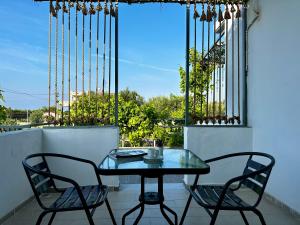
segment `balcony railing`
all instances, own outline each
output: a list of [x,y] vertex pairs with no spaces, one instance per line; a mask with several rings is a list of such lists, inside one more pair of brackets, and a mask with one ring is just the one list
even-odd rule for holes
[[[196,7],[194,10],[194,47],[190,50],[189,61],[190,59],[189,74],[189,87],[190,107],[189,107],[191,123],[197,125],[246,125],[245,121],[246,117],[244,108],[246,104],[245,96],[246,84],[244,65],[244,58],[245,53],[244,48],[244,26],[245,14],[241,5],[225,5],[214,6],[213,10],[209,5],[202,5],[202,16],[198,13]],[[199,26],[201,32],[196,32]],[[197,47],[198,40],[200,43]]]

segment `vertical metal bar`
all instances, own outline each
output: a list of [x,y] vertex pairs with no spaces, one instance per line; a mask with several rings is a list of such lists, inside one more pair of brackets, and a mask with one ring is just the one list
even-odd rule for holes
[[186,71],[185,90],[185,126],[188,126],[189,124],[189,62],[189,57],[190,39],[190,4],[189,0],[188,1],[186,7]]
[[103,67],[102,82],[102,96],[104,100],[104,96],[105,80],[105,74],[106,70],[105,72],[106,60],[106,14],[104,9],[104,32],[103,41],[104,39],[103,48]]
[[84,119],[84,108],[85,108],[84,104],[85,90],[84,86],[85,76],[85,69],[84,71],[85,67],[84,67],[85,65],[85,57],[84,59],[85,53],[84,55],[85,49],[85,45],[84,47],[85,43],[85,16],[83,12],[82,15],[82,123]]
[[216,45],[217,47],[216,38],[216,17],[214,17],[214,32],[213,30],[214,36],[213,55],[213,71],[214,69],[213,76],[213,117],[212,121],[214,125],[215,122],[215,101],[216,87],[215,89],[216,81]]
[[[194,91],[193,102],[193,115],[195,118],[196,114],[196,77],[197,67],[196,69],[197,61],[197,56],[196,58],[197,54],[197,18],[198,17],[194,16],[194,86],[193,93]],[[194,5],[196,11],[196,4],[195,6]]]
[[75,27],[75,120],[77,124],[78,108],[78,9],[79,5],[78,1],[76,4]]
[[68,106],[69,110],[68,115],[68,125],[70,125],[71,121],[71,45],[70,47],[71,43],[70,32],[71,27],[70,22],[71,16],[70,14],[71,8],[69,4],[68,19]]
[[118,126],[118,93],[119,79],[118,74],[119,76],[119,71],[118,62],[119,64],[118,57],[118,46],[119,42],[118,37],[119,39],[118,32],[118,16],[119,18],[118,11],[118,0],[116,0],[115,11],[115,125]]
[[[222,66],[220,62],[219,67],[219,108],[218,123],[221,124],[222,122]],[[221,43],[221,39],[220,37],[220,41]]]
[[50,120],[51,112],[50,108],[51,106],[51,67],[52,51],[51,47],[52,41],[52,12],[51,14],[52,1],[50,1],[49,6],[49,30],[48,43],[49,47],[48,52],[48,116]]
[[225,46],[226,48],[225,52],[226,50],[226,54],[225,71],[225,123],[227,124],[228,113],[227,100],[228,102],[227,96],[228,98],[228,19],[225,19],[226,32],[225,36],[226,34],[226,42]]
[[[219,21],[220,30],[219,39],[219,46],[220,50],[219,55],[220,59],[219,66],[219,107],[218,124],[221,124],[222,122],[222,57],[221,53],[222,45],[222,33],[221,29],[222,25],[222,21]],[[221,9],[221,5],[219,5],[219,14],[220,12],[222,13]]]
[[237,20],[237,24],[238,40],[238,124],[240,124],[241,113],[240,112],[240,17],[238,17]]
[[92,73],[91,75],[92,71],[91,70],[92,66],[91,57],[92,57],[91,53],[92,43],[92,14],[90,14],[89,23],[89,82],[88,87],[89,91],[88,96],[89,107],[88,109],[89,119],[91,115],[91,79]]
[[206,78],[207,76],[206,85],[206,114],[205,123],[208,124],[209,122],[209,91],[210,75],[210,24],[211,26],[210,21],[207,22],[208,26],[208,31],[207,29],[208,35],[207,50],[207,59]]
[[98,109],[99,105],[98,94],[99,75],[99,18],[100,12],[101,11],[97,10],[97,23],[96,40],[97,38],[96,43],[96,93],[95,91],[96,97],[96,118],[98,118]]
[[[105,98],[105,84],[106,66],[106,34],[107,18],[106,20],[107,14],[107,1],[105,1],[104,12],[104,23],[103,40],[103,58],[102,75],[102,100],[104,104]],[[105,114],[104,113],[105,108],[103,103],[101,113],[101,117],[104,123],[105,119],[104,121]]]
[[[232,116],[231,123],[234,124],[235,120],[235,102],[235,98],[234,94],[235,90],[235,70],[234,72],[235,66],[235,61],[234,63],[235,57],[235,35],[234,18],[234,12],[232,9],[232,25],[231,29],[232,41]],[[234,7],[233,5],[232,7]]]
[[58,95],[58,13],[56,16],[56,30],[55,47],[55,120],[57,120],[57,111]]
[[61,99],[61,125],[63,125],[64,121],[64,82],[65,70],[64,66],[65,60],[65,45],[64,41],[65,29],[64,25],[65,21],[64,16],[64,9],[60,10],[62,11],[62,81],[61,86],[62,84],[61,91],[62,94]]
[[111,101],[110,103],[111,97],[111,49],[112,45],[111,41],[112,37],[112,31],[111,33],[112,27],[112,16],[110,13],[109,24],[109,69],[108,86],[108,117],[109,123],[110,125],[110,121],[111,105]]
[[248,121],[247,114],[248,110],[248,106],[247,104],[248,100],[247,93],[248,93],[247,89],[247,85],[248,71],[246,63],[247,63],[247,57],[248,53],[247,44],[248,33],[247,28],[247,7],[244,7],[242,13],[243,16],[242,17],[244,22],[243,24],[244,44],[244,69],[245,73],[244,80],[244,85],[243,104],[243,125],[246,126],[247,126]]
[[203,80],[204,74],[204,32],[205,28],[204,30],[205,23],[203,19],[202,24],[202,45],[201,62],[201,66],[200,64],[201,70],[201,77],[200,81],[201,79],[200,86],[200,122],[202,125],[203,119],[203,86],[204,78]]

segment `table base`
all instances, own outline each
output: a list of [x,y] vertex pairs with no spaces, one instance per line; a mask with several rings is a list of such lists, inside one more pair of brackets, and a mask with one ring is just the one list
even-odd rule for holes
[[[174,211],[164,204],[163,185],[163,176],[151,176],[151,178],[157,178],[158,180],[158,191],[156,192],[145,192],[145,178],[150,176],[141,176],[141,193],[139,197],[139,199],[140,203],[125,213],[122,218],[122,225],[125,225],[125,221],[127,216],[131,214],[137,210],[140,209],[139,215],[137,217],[133,225],[137,225],[139,222],[144,212],[144,209],[145,205],[160,205],[160,210],[165,219],[167,220],[170,225],[177,225],[178,221],[178,219],[177,215]],[[172,221],[166,213],[165,210],[169,212],[174,215],[175,222]]]

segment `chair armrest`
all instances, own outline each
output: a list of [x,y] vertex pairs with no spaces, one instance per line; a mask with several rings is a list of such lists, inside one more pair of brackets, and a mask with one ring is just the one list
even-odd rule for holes
[[55,157],[67,159],[84,163],[91,165],[93,168],[99,185],[102,185],[102,183],[97,170],[98,170],[97,166],[96,165],[93,161],[85,159],[72,156],[68,155],[61,154],[57,153],[43,153],[42,155],[46,157]]
[[[86,205],[86,202],[84,197],[81,191],[79,184],[75,181],[69,178],[55,174],[43,171],[34,170],[36,174],[42,175],[46,177],[48,177],[54,182],[53,180],[56,180],[71,184],[74,187],[78,194],[80,199],[81,199],[82,203]],[[40,201],[41,206],[45,209],[49,209],[49,207],[47,207]]]
[[[226,182],[222,191],[220,195],[219,201],[218,204],[221,205],[223,200],[224,200],[225,195],[232,184],[236,182],[240,182],[247,179],[248,178],[254,177],[268,169],[266,168],[261,170],[256,171],[243,175],[235,177]],[[232,190],[234,191],[238,190],[240,186],[239,184],[239,187]]]
[[206,163],[209,163],[225,159],[234,157],[239,156],[249,156],[254,155],[253,153],[255,152],[241,152],[237,153],[233,153],[229,154],[216,157],[203,161]]
[[50,177],[49,178],[61,181],[72,184],[74,186],[79,186],[77,182],[71,179],[70,178],[55,174],[43,171],[34,170],[34,172],[40,175],[42,175],[46,177]]

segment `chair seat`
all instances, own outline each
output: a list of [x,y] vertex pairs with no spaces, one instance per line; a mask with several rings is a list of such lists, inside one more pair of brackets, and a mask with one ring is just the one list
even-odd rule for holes
[[[211,209],[216,208],[219,199],[224,187],[219,185],[198,185],[194,194],[196,194],[198,198],[195,199],[199,204]],[[220,209],[226,210],[226,209],[230,210],[240,208],[251,208],[251,206],[245,202],[231,190],[229,189],[228,189],[223,202],[222,203]]]
[[[105,200],[108,192],[108,187],[106,186],[92,185],[90,186],[81,186],[80,188],[86,201],[89,208],[93,208],[102,204]],[[52,208],[65,209],[83,209],[82,201],[81,201],[77,192],[75,188],[74,187],[70,187],[65,190],[51,206]]]

